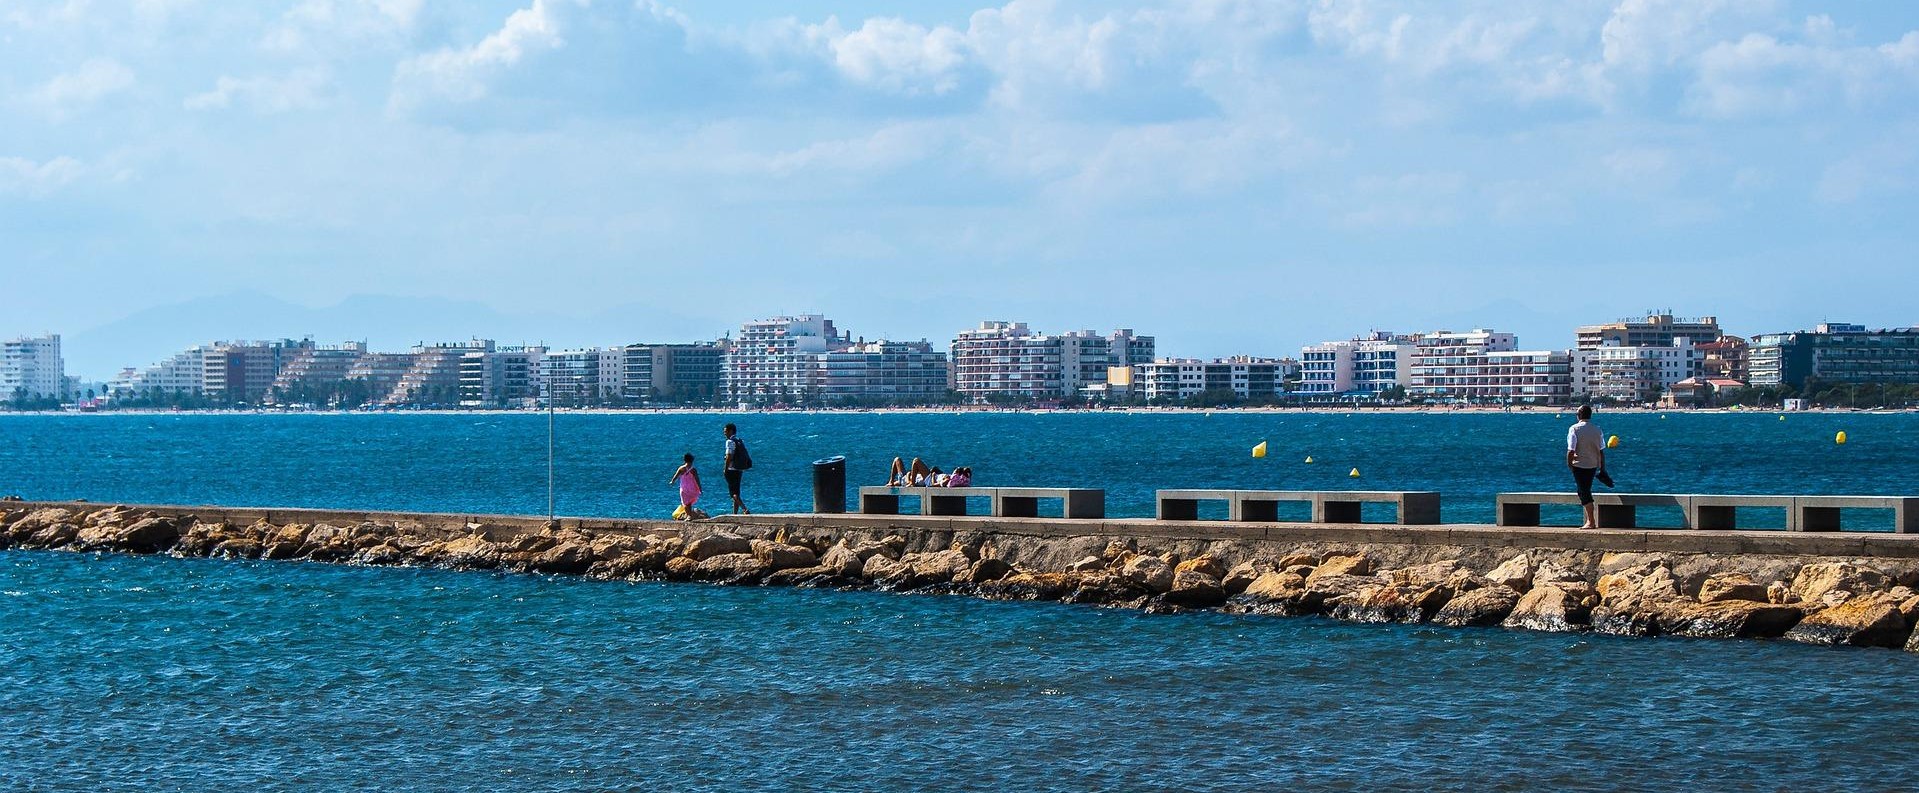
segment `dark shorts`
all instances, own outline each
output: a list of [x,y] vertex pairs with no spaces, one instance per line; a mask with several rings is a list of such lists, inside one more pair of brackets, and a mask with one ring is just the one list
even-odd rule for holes
[[1582,505],[1592,504],[1594,500],[1592,494],[1594,480],[1599,468],[1587,468],[1573,467],[1572,471],[1579,500]]
[[[729,495],[733,497],[739,497],[741,492],[742,471],[738,470],[728,469],[723,472],[728,488]],[[1590,489],[1590,475],[1588,478],[1588,492]]]

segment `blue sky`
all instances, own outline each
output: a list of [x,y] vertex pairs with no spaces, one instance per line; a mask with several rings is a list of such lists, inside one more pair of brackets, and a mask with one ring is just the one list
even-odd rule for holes
[[750,316],[821,310],[859,335],[942,339],[985,318],[1025,319],[1045,329],[1138,327],[1173,355],[1277,354],[1373,328],[1502,327],[1530,346],[1569,346],[1572,326],[1659,308],[1720,316],[1733,333],[1793,329],[1826,319],[1919,325],[1913,295],[1919,190],[1919,3],[1620,2],[1389,2],[919,3],[306,0],[243,3],[73,0],[0,5],[0,333],[65,332],[74,370],[98,377],[207,337],[356,336],[386,346],[478,335],[566,345],[712,337]]

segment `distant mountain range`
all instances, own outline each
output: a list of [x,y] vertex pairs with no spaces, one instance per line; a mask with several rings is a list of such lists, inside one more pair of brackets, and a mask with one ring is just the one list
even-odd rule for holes
[[505,344],[544,344],[554,348],[712,339],[737,326],[742,318],[691,316],[650,306],[629,305],[592,313],[544,314],[505,313],[478,302],[429,297],[354,295],[330,306],[308,307],[256,292],[242,291],[141,310],[118,320],[86,330],[62,334],[67,373],[89,380],[110,378],[124,368],[146,366],[193,345],[217,340],[298,338],[311,337],[322,345],[364,340],[375,350],[403,351],[416,344],[486,338]]

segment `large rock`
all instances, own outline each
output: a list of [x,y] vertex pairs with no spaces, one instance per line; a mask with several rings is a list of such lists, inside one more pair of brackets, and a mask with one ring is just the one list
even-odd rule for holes
[[1798,607],[1739,599],[1730,599],[1698,604],[1680,604],[1662,614],[1659,627],[1662,632],[1680,636],[1712,638],[1776,638],[1783,635],[1801,620],[1803,612]]
[[[1854,596],[1887,589],[1891,582],[1883,573],[1873,569],[1843,562],[1809,564],[1800,569],[1791,583],[1791,592],[1803,601],[1814,603],[1836,603]],[[1835,593],[1843,593],[1843,596],[1828,598]]]
[[668,560],[662,570],[663,574],[668,580],[677,581],[684,581],[691,580],[701,563],[695,561],[690,557],[683,555],[675,555]]
[[[1376,582],[1361,586],[1353,592],[1332,598],[1326,602],[1327,613],[1338,619],[1360,622],[1381,623],[1393,622],[1416,623],[1432,618],[1452,597],[1452,588],[1444,583],[1398,582]],[[1309,589],[1324,586],[1331,578],[1309,583]]]
[[856,576],[860,574],[866,561],[855,551],[842,542],[829,548],[820,562],[820,566],[830,569],[834,575],[843,576]]
[[902,577],[907,573],[908,567],[905,563],[881,554],[876,553],[866,559],[861,571],[861,577],[874,582],[889,582]]
[[530,562],[531,569],[540,572],[556,574],[578,574],[586,572],[597,560],[597,556],[593,548],[587,544],[569,541],[559,543],[533,557]]
[[[425,552],[433,564],[454,568],[489,569],[499,566],[503,554],[499,546],[476,534],[463,537],[428,547]],[[383,539],[368,534],[367,538],[377,540],[374,546],[385,543]]]
[[1521,594],[1512,587],[1502,584],[1494,584],[1461,593],[1444,604],[1432,617],[1432,623],[1457,627],[1499,625],[1511,614],[1521,598]]
[[1205,608],[1219,605],[1226,600],[1226,593],[1217,579],[1198,569],[1186,568],[1176,571],[1172,585],[1164,597],[1167,603],[1188,608]]
[[1518,592],[1522,593],[1530,589],[1535,572],[1535,564],[1530,554],[1522,553],[1503,562],[1483,576],[1494,584],[1502,585]]
[[998,581],[1014,573],[1014,569],[1011,564],[1000,558],[989,557],[979,559],[973,566],[965,578],[972,583],[978,584]]
[[1588,625],[1591,612],[1597,600],[1597,595],[1591,586],[1581,581],[1541,582],[1536,575],[1533,588],[1522,597],[1502,624],[1507,627],[1552,632],[1565,632],[1582,630]]
[[1175,566],[1175,573],[1190,571],[1198,572],[1216,580],[1223,579],[1228,571],[1224,563],[1212,555],[1202,555],[1191,559],[1183,561]]
[[709,557],[697,563],[692,575],[694,579],[732,585],[755,584],[769,572],[768,566],[750,553],[731,553]]
[[1098,605],[1142,605],[1154,594],[1141,584],[1116,573],[1100,572],[1079,577],[1077,588],[1062,598],[1067,603]]
[[901,561],[907,572],[898,579],[899,586],[908,588],[953,582],[961,577],[969,574],[973,563],[963,550],[951,549],[932,553],[908,554],[902,557]]
[[1244,597],[1259,600],[1276,601],[1289,599],[1304,591],[1306,584],[1306,577],[1296,573],[1275,571],[1262,574],[1247,586],[1241,593]]
[[781,543],[761,539],[751,540],[752,555],[767,565],[769,569],[775,571],[788,569],[814,567],[820,563],[813,550],[801,546]]
[[1079,587],[1082,575],[1074,573],[1035,573],[1019,572],[1000,580],[981,584],[978,589],[980,595],[993,599],[1003,600],[1048,601],[1062,600]]
[[1899,601],[1882,593],[1855,596],[1837,605],[1810,614],[1784,634],[1786,638],[1804,643],[1831,646],[1847,645],[1866,647],[1900,647],[1906,644],[1911,634],[1911,625],[1901,612]]
[[1143,555],[1136,555],[1125,562],[1119,572],[1120,577],[1153,593],[1164,593],[1170,590],[1174,582],[1175,570],[1159,557]]
[[1600,600],[1590,615],[1591,626],[1598,631],[1617,635],[1644,636],[1658,634],[1663,619],[1669,612],[1696,604],[1691,599],[1684,597],[1670,569],[1663,564],[1653,563],[1604,575],[1600,578],[1596,590]]
[[593,539],[590,545],[595,561],[612,561],[638,552],[647,546],[646,541],[638,537],[616,534],[608,534]]
[[[7,530],[16,542],[25,544],[38,532],[59,524],[75,524],[76,516],[71,510],[63,508],[43,508],[28,512],[14,521]],[[78,526],[74,530],[77,535]]]
[[710,534],[686,544],[686,556],[696,562],[703,562],[716,556],[727,554],[741,553],[751,556],[753,552],[753,543],[744,537],[737,537],[730,534]]
[[1259,576],[1279,570],[1273,563],[1260,560],[1252,560],[1233,567],[1221,580],[1222,587],[1230,595],[1242,594]]
[[1371,574],[1373,567],[1370,559],[1361,555],[1330,556],[1316,566],[1307,578],[1308,585],[1317,580],[1338,576],[1366,576]]
[[1756,583],[1747,574],[1739,572],[1724,572],[1708,576],[1702,583],[1698,595],[1698,600],[1702,603],[1714,603],[1730,601],[1748,601],[1760,603],[1767,603],[1769,599],[1767,586]]

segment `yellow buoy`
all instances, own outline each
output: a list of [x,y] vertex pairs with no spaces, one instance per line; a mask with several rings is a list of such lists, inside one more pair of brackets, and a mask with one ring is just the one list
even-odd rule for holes
[[1349,476],[1351,478],[1359,478],[1360,474],[1359,469],[1355,468],[1350,469]]
[[1606,440],[1606,448],[1616,448],[1619,444],[1620,440],[1618,435],[1612,435]]
[[1263,458],[1267,455],[1268,447],[1264,440],[1252,447],[1251,453],[1253,458]]
[[1314,461],[1311,456],[1307,456],[1304,460],[1305,464],[1312,464]]
[[1841,445],[1847,444],[1848,436],[1845,431],[1839,431],[1835,437],[1835,443]]
[[1784,415],[1780,415],[1778,418],[1779,421],[1783,421],[1787,419]]

